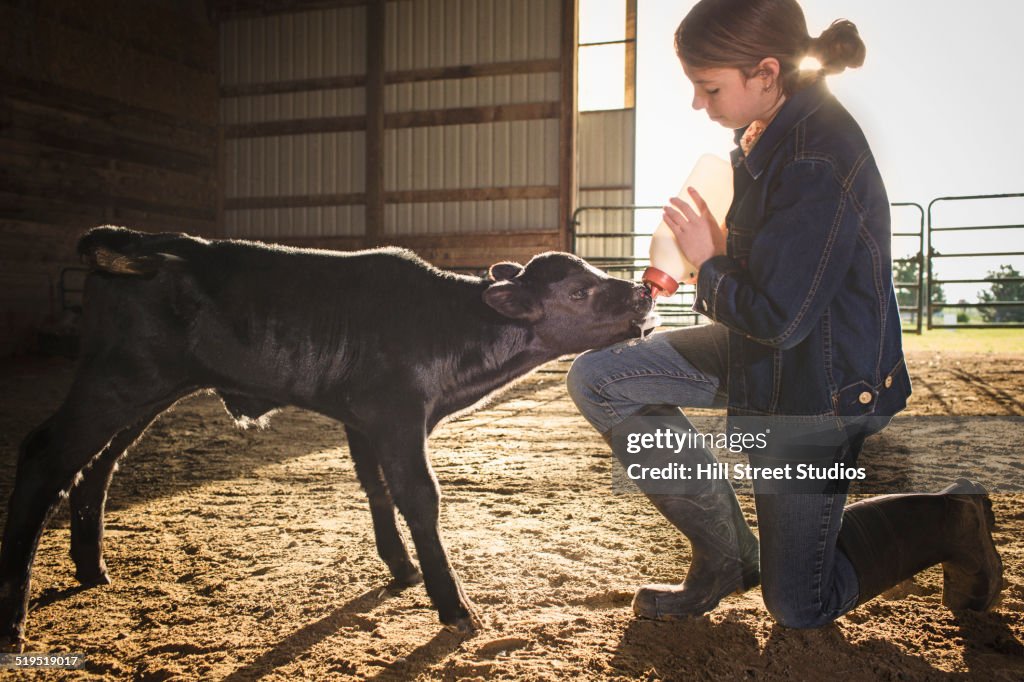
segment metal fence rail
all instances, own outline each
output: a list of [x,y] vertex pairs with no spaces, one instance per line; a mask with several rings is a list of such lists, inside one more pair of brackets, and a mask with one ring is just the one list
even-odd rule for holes
[[[944,278],[935,278],[934,269],[937,261],[944,259],[960,259],[997,257],[1010,260],[1024,257],[1024,251],[1006,250],[978,251],[939,251],[935,244],[937,237],[944,234],[986,231],[1016,231],[1016,235],[1024,235],[1024,224],[936,226],[934,208],[944,203],[993,201],[1024,198],[1024,193],[951,196],[933,199],[928,205],[927,212],[928,229],[927,288],[927,312],[928,328],[1024,328],[1024,302],[1019,296],[1012,300],[997,300],[973,303],[963,301],[955,303],[935,301],[937,291],[945,284],[1024,284],[1024,277]],[[935,321],[936,311],[949,308],[991,311],[995,321],[986,323],[960,322],[952,323]],[[1004,315],[1000,310],[1013,311]],[[998,321],[1001,315],[1006,321]]]
[[[649,263],[649,258],[642,255],[635,255],[636,240],[651,238],[651,233],[618,231],[601,232],[582,229],[587,215],[614,212],[660,211],[663,206],[639,205],[612,205],[608,206],[581,206],[574,211],[570,228],[572,252],[611,274],[627,279],[638,280]],[[890,205],[895,208],[913,207],[918,211],[917,230],[892,232],[894,238],[916,238],[917,250],[915,255],[893,259],[895,263],[916,263],[914,279],[907,281],[895,282],[896,290],[906,290],[914,293],[913,303],[900,305],[900,311],[911,318],[912,327],[905,327],[905,331],[917,333],[922,332],[924,279],[925,211],[921,205],[913,202],[897,202]],[[685,326],[699,323],[701,316],[692,310],[696,287],[684,283],[673,297],[659,300],[658,311],[666,326]],[[611,256],[592,254],[605,249],[589,249],[593,243],[613,239],[631,239],[634,253]],[[654,220],[652,227],[658,223]]]
[[[586,214],[614,212],[660,211],[663,206],[641,205],[611,205],[607,206],[582,206],[574,211],[570,225],[571,251],[612,275],[631,280],[639,280],[650,261],[646,255],[625,254],[612,256],[593,255],[587,247],[602,240],[629,239],[631,243],[630,251],[634,253],[636,240],[649,239],[652,233],[619,231],[603,232],[588,232],[580,229]],[[683,284],[675,295],[658,301],[658,313],[665,326],[686,326],[698,324],[702,316],[692,310],[695,297],[694,285]],[[656,220],[651,227],[658,225]]]
[[915,263],[915,278],[911,281],[899,281],[894,279],[894,286],[897,291],[898,299],[901,290],[913,292],[915,298],[911,304],[899,304],[899,310],[902,316],[909,313],[913,325],[912,329],[904,325],[904,332],[922,333],[924,276],[925,222],[925,211],[920,204],[913,202],[894,202],[890,204],[891,209],[916,208],[918,213],[917,230],[908,232],[904,231],[892,231],[892,238],[917,238],[917,252],[913,256],[893,258],[894,274],[898,263]]

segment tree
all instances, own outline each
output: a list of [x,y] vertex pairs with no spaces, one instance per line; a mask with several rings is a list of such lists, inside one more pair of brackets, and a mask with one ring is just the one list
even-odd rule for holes
[[[916,287],[898,286],[902,284],[906,285],[911,284],[916,285],[918,279],[919,260],[894,260],[893,267],[893,276],[896,287],[897,302],[902,309],[917,306],[918,294]],[[944,288],[939,284],[932,287],[931,299],[933,304],[946,303]],[[927,275],[921,285],[927,289]]]
[[896,294],[898,303],[901,308],[913,307],[917,305],[918,294],[916,288],[900,286],[902,284],[917,284],[918,263],[915,259],[906,261],[895,261],[893,264],[893,277],[896,288]]
[[1005,323],[1024,322],[1024,283],[1019,272],[1011,265],[1004,264],[996,271],[989,271],[985,279],[993,282],[988,290],[978,292],[979,301],[983,303],[1000,302],[1016,302],[1021,304],[1016,306],[980,307],[979,311],[984,320],[991,323]]

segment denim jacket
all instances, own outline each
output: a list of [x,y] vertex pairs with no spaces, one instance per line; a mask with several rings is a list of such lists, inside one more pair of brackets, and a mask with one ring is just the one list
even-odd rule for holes
[[819,79],[789,97],[747,157],[738,149],[733,151],[734,198],[727,215],[727,254],[709,259],[700,267],[694,309],[729,328],[728,401],[730,415],[796,415],[846,423],[848,417],[888,417],[903,409],[912,390],[901,347],[901,329],[891,270],[890,208],[884,185],[865,137],[853,118]]

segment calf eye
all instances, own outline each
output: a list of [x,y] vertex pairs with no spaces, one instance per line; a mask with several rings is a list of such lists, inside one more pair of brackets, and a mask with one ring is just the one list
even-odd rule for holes
[[570,294],[570,300],[584,300],[589,296],[590,292],[590,288],[584,288],[576,291]]

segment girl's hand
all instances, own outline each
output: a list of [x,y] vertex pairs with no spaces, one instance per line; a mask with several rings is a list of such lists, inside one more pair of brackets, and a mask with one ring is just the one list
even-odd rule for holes
[[674,234],[685,257],[699,270],[703,263],[714,256],[726,254],[726,242],[725,235],[718,222],[711,213],[705,201],[695,189],[691,187],[687,190],[699,211],[699,215],[690,205],[678,198],[673,197],[670,201],[671,206],[663,207],[663,218]]

